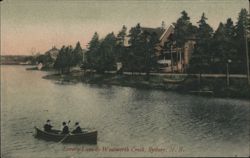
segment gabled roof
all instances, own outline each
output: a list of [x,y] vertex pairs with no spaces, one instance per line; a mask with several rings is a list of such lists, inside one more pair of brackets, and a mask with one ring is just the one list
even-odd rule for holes
[[157,28],[141,27],[141,30],[145,32],[145,31],[151,34],[154,33],[156,33],[158,39],[160,40],[166,35],[168,37],[172,34],[174,30],[174,26],[172,24],[167,28],[166,29],[164,28],[159,27]]
[[158,39],[160,39],[160,38],[165,31],[165,29],[163,28],[157,27],[159,28],[153,28],[145,27],[141,27],[141,29],[143,32],[147,32],[151,34],[156,33]]
[[171,24],[167,29],[166,28],[164,32],[159,39],[160,41],[164,36],[165,34],[168,38],[174,31],[174,25]]

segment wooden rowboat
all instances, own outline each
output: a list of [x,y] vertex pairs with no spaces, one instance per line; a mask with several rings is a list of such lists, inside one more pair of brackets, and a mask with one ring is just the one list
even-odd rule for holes
[[192,94],[204,96],[211,96],[215,93],[213,91],[207,90],[200,90],[196,91],[188,91]]
[[63,134],[59,134],[59,132],[55,130],[53,133],[49,133],[39,129],[36,126],[35,129],[35,135],[33,135],[37,138],[49,141],[53,141],[67,143],[80,143],[93,144],[97,144],[97,131],[86,132],[77,134],[66,134],[68,135]]
[[162,82],[166,83],[170,83],[177,84],[182,82],[186,79],[168,79],[166,78],[162,80],[164,81]]

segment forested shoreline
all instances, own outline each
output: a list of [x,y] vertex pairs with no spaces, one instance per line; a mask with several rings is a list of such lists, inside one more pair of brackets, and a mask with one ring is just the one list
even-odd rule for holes
[[[220,22],[218,27],[215,31],[207,22],[207,18],[204,12],[198,22],[197,21],[198,26],[192,24],[187,12],[183,11],[181,13],[181,17],[173,24],[175,28],[174,33],[170,40],[164,46],[166,50],[170,47],[182,47],[185,42],[191,38],[193,38],[196,42],[193,54],[192,54],[187,72],[194,73],[226,73],[226,65],[230,60],[230,73],[246,74],[247,69],[246,52],[246,37],[249,32],[249,15],[246,9],[242,9],[239,14],[237,22],[234,23],[231,18],[228,18],[225,23]],[[105,38],[100,38],[96,31],[88,45],[88,49],[84,55],[84,60],[80,61],[81,55],[77,55],[76,49],[80,50],[79,45],[73,50],[72,46],[63,46],[60,50],[58,57],[54,64],[54,68],[61,71],[60,69],[69,69],[79,63],[83,69],[90,69],[94,70],[98,73],[103,73],[106,71],[116,70],[116,63],[122,63],[122,71],[137,72],[146,72],[147,74],[158,71],[157,57],[155,53],[155,45],[158,41],[156,34],[147,32],[141,33],[141,25],[139,23],[128,31],[126,26],[123,27],[116,36],[114,32],[108,33]],[[125,37],[129,37],[129,46],[124,46]],[[247,44],[249,45],[249,39]]]
[[[247,55],[246,50],[249,45],[249,32],[250,28],[249,15],[246,9],[242,9],[239,14],[236,22],[233,22],[231,18],[226,19],[225,23],[220,22],[218,27],[215,31],[208,23],[205,13],[202,14],[197,26],[192,24],[186,11],[181,11],[181,17],[173,24],[174,28],[174,32],[170,39],[164,46],[165,50],[175,48],[184,47],[185,42],[191,39],[196,42],[190,61],[188,68],[183,74],[200,74],[200,77],[190,77],[190,75],[182,82],[176,84],[164,82],[164,77],[157,76],[160,80],[153,76],[149,73],[159,73],[159,66],[157,62],[157,56],[155,53],[155,46],[158,41],[156,34],[144,31],[142,32],[140,23],[128,30],[125,24],[117,35],[113,32],[107,34],[104,38],[100,38],[96,31],[88,45],[88,50],[83,53],[79,41],[74,48],[71,46],[64,46],[60,49],[57,58],[52,62],[53,68],[59,73],[54,75],[44,76],[48,79],[55,79],[61,81],[69,81],[71,80],[79,82],[116,85],[136,87],[143,87],[155,89],[172,90],[181,92],[198,91],[210,91],[214,92],[215,96],[224,97],[249,98],[250,88],[245,78],[238,79],[234,78],[229,79],[229,74],[247,74]],[[223,78],[201,78],[201,74],[228,74]],[[75,72],[72,68],[78,66],[82,70]],[[132,74],[130,78],[122,72],[129,72]],[[121,64],[122,68],[117,71],[117,63]],[[128,46],[124,44],[127,36],[128,38]],[[109,71],[117,72],[110,76]],[[143,73],[146,75],[141,75]]]

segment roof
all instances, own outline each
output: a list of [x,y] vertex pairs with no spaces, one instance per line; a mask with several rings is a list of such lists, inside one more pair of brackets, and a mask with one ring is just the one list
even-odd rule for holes
[[174,31],[174,25],[171,24],[167,29],[166,28],[164,32],[160,38],[160,41],[164,36],[165,34],[169,39],[169,37]]
[[156,33],[158,39],[161,40],[165,35],[169,36],[173,33],[174,29],[174,26],[171,24],[169,27],[165,28],[157,27],[159,28],[157,28],[141,27],[142,32],[143,31],[146,31],[151,34],[154,33]]
[[159,28],[153,28],[145,27],[141,27],[141,29],[142,31],[150,33],[150,34],[155,33],[156,33],[158,39],[160,39],[160,38],[165,31],[165,29],[163,28],[157,27]]

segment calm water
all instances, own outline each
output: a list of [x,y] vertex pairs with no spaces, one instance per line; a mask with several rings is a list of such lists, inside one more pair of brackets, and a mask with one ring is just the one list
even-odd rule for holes
[[[249,101],[229,99],[204,98],[195,96],[185,95],[181,95],[176,93],[153,90],[147,90],[124,87],[112,86],[103,86],[89,85],[80,83],[72,85],[65,85],[55,84],[53,81],[42,79],[46,72],[36,71],[26,71],[24,66],[1,66],[1,85],[2,153],[2,157],[16,157],[20,158],[39,157],[90,157],[111,156],[115,157],[120,156],[249,156]],[[47,119],[51,119],[54,126],[60,128],[61,122],[71,120],[71,122],[80,121],[81,126],[97,129],[99,133],[97,145],[85,145],[63,144],[35,139],[32,135],[34,126],[42,126]],[[103,147],[114,148],[129,148],[131,151],[109,152],[101,150]],[[160,148],[164,148],[165,151],[152,153],[148,151],[149,147]],[[70,148],[74,149],[92,149],[99,148],[99,151],[69,151]],[[135,148],[144,148],[144,151],[134,151]]]

